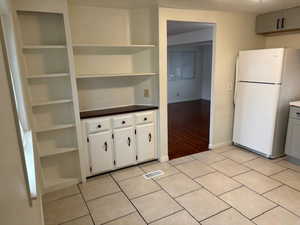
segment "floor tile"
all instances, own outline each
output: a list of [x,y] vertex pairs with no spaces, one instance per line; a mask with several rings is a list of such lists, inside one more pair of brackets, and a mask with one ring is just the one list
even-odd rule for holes
[[164,190],[169,193],[172,197],[176,197],[181,195],[192,191],[200,188],[201,186],[185,175],[180,173],[181,174],[176,174],[157,181]]
[[289,212],[281,207],[278,207],[258,217],[253,220],[257,225],[300,225],[300,218]]
[[124,217],[122,217],[111,222],[104,224],[107,225],[146,225],[145,221],[142,218],[137,212],[135,212],[133,213],[128,215]]
[[90,210],[92,216],[96,224],[97,225],[105,223],[120,217],[123,216],[127,215],[135,211],[135,209],[123,193],[120,193],[122,192],[110,195],[90,201],[87,203]]
[[44,204],[44,215],[46,223],[46,225],[50,224],[53,225],[59,224],[78,218],[89,214],[88,210],[81,196],[82,195],[75,195],[75,196],[64,198],[56,201],[52,201],[48,203]]
[[87,216],[81,217],[77,219],[61,224],[62,225],[94,225],[92,220],[90,216],[89,215]]
[[174,167],[171,167],[165,170],[163,170],[163,172],[164,174],[160,176],[153,178],[153,180],[159,180],[161,179],[169,176],[172,175],[179,173],[180,173],[180,171]]
[[135,206],[139,211],[145,220],[149,223],[151,222],[167,216],[176,212],[182,209],[182,207],[175,202],[168,194],[163,191],[157,191],[159,192],[152,193],[133,200],[132,201]]
[[277,173],[284,170],[285,168],[282,167],[274,163],[273,163],[269,160],[261,158],[257,158],[259,159],[252,160],[248,162],[244,163],[244,165],[252,169],[264,174],[265,175],[269,176],[273,174]]
[[213,195],[204,189],[200,189],[200,190],[181,196],[176,199],[191,215],[199,221],[201,221],[222,211],[230,207],[230,206]]
[[191,155],[191,157],[203,163],[210,164],[226,159],[225,157],[212,151],[205,151],[207,152],[203,152]]
[[289,169],[287,170],[286,170],[271,177],[287,185],[300,191],[300,173]]
[[159,220],[153,223],[150,224],[153,225],[199,225],[199,223],[191,216],[185,211],[181,211],[177,213],[169,216],[165,218]]
[[177,165],[188,162],[194,160],[193,158],[189,156],[184,156],[186,157],[182,157],[174,159],[169,161],[168,163],[174,166]]
[[201,222],[202,225],[256,225],[253,223],[248,219],[242,215],[236,210],[232,208],[221,213],[206,220]]
[[110,194],[115,193],[120,191],[119,187],[118,186],[114,181],[111,176],[107,175],[102,175],[104,176],[94,177],[93,179],[89,180],[84,184],[80,184],[79,187],[82,193],[85,200],[87,201],[104,196]]
[[167,162],[161,163],[156,161],[154,162],[148,163],[144,165],[141,166],[141,169],[145,171],[146,173],[157,170],[161,170],[164,171],[171,168],[172,166],[168,163]]
[[129,198],[130,199],[132,199],[146,194],[160,190],[160,188],[154,181],[150,179],[146,179],[142,176],[137,176],[139,177],[136,177],[121,181],[119,184],[121,188]]
[[239,163],[241,163],[252,160],[259,157],[258,155],[250,152],[248,152],[244,150],[233,150],[226,152],[222,153],[222,155],[235,161]]
[[116,181],[120,181],[137,176],[144,174],[144,171],[142,170],[138,167],[129,167],[131,168],[122,169],[111,173],[111,174]]
[[225,146],[214,149],[212,151],[217,153],[221,153],[233,150],[240,150],[241,148],[231,145],[227,145],[229,146]]
[[63,189],[48,193],[44,194],[42,200],[43,198],[43,202],[45,203],[56,200],[66,197],[68,197],[74,195],[81,193],[80,192],[77,186],[78,185],[73,185],[75,186],[68,187]]
[[213,164],[211,165],[210,166],[219,171],[229,176],[234,176],[242,173],[245,172],[249,171],[250,169],[229,159],[228,160],[224,160]]
[[245,187],[240,188],[232,191],[220,196],[221,200],[222,199],[240,212],[244,215],[251,219],[275,207],[276,205],[270,201],[252,191],[251,191]]
[[196,160],[176,166],[176,168],[190,177],[194,179],[195,178],[215,171],[215,170],[209,167],[203,163],[200,162]]
[[286,186],[283,186],[276,189],[263,195],[267,198],[289,210],[300,216],[300,192],[297,191]]
[[285,168],[287,168],[300,172],[300,165],[297,165],[290,162],[286,160],[281,160],[283,161],[280,161],[276,164]]
[[244,173],[240,175],[234,177],[235,180],[243,184],[254,191],[260,194],[262,194],[273,189],[282,185],[282,184],[275,180],[261,174],[255,171],[249,171],[251,172]]
[[221,194],[237,188],[241,186],[241,184],[240,184],[234,180],[218,172],[214,173],[212,173],[195,179],[195,181],[199,183],[214,194],[219,195]]

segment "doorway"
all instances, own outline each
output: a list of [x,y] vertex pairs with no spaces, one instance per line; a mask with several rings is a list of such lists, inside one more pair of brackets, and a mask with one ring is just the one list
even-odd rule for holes
[[168,47],[167,46],[168,59],[168,150],[169,160],[209,150],[211,94],[212,92],[212,63],[213,41],[214,25],[206,23],[196,22],[167,21],[167,39]]

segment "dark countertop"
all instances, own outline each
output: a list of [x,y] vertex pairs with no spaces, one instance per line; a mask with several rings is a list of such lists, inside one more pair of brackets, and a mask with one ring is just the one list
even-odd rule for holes
[[80,112],[80,118],[83,119],[98,117],[115,115],[120,114],[130,113],[143,111],[159,109],[158,108],[157,106],[139,105],[131,105],[133,106],[128,106],[122,107],[112,108],[100,110],[96,110],[86,111]]

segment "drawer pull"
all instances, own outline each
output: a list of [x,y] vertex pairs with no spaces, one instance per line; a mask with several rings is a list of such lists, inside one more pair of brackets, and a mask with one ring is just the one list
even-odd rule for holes
[[146,118],[145,116],[144,121],[147,121],[147,117]]
[[108,145],[106,141],[104,144],[105,148],[105,152],[107,152],[108,148]]
[[102,126],[100,124],[96,127],[101,128]]
[[125,124],[127,122],[123,121],[122,120],[122,124]]
[[132,145],[131,144],[131,140],[129,136],[128,138],[128,146]]
[[151,133],[149,133],[149,143],[151,143],[152,137]]

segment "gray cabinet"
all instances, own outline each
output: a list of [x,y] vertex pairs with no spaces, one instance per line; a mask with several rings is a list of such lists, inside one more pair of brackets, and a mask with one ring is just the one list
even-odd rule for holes
[[277,32],[289,31],[296,30],[300,29],[300,7],[295,7],[297,8],[292,8],[278,11],[264,14],[260,15],[257,16],[256,21],[256,33],[259,34],[265,34]]
[[290,114],[289,124],[287,137],[285,153],[292,158],[300,160],[300,108],[298,107],[291,107]]

